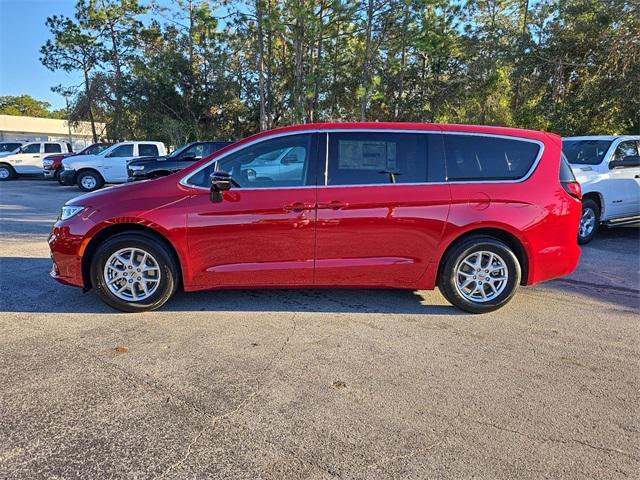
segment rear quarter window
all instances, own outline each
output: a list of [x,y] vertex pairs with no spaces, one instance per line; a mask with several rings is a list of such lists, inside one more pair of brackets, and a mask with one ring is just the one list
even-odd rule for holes
[[447,180],[452,181],[516,180],[525,177],[534,164],[540,152],[540,145],[533,142],[508,138],[478,135],[444,134]]

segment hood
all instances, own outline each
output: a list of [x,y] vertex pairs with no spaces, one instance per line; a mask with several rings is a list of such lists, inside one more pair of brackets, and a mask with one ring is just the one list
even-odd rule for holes
[[143,182],[139,182],[137,183],[127,183],[109,186],[98,190],[80,195],[69,200],[64,204],[69,205],[81,205],[91,207],[98,207],[106,203],[111,203],[115,195],[119,201],[130,196],[130,194],[133,196],[138,195],[144,191]]
[[102,158],[101,156],[97,155],[72,155],[68,156],[63,159],[63,163],[67,165],[74,163],[72,162],[80,161],[101,160]]

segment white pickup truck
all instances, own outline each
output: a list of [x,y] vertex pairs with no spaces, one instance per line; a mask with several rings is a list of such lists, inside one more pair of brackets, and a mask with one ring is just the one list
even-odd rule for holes
[[72,153],[72,147],[68,142],[63,142],[41,141],[43,142],[31,142],[20,146],[18,150],[6,155],[0,156],[0,180],[11,180],[22,174],[42,174],[42,159],[48,155],[58,153]]
[[612,226],[640,222],[640,136],[582,136],[582,137],[563,137],[563,152],[581,186],[583,195],[583,211],[579,231],[578,241],[583,244],[589,242],[595,235],[601,224]]
[[127,165],[133,159],[141,157],[155,157],[167,155],[166,148],[163,143],[150,141],[128,141],[115,144],[95,155],[79,155],[66,158],[61,161],[63,169],[60,175],[60,184],[69,185],[77,184],[81,190],[87,192],[99,189],[106,183],[122,183],[127,182],[128,176]]

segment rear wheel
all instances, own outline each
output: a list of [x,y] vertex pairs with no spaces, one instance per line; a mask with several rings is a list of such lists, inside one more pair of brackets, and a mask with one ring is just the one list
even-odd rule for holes
[[92,258],[90,271],[91,283],[102,300],[113,308],[126,312],[142,312],[156,309],[163,305],[174,293],[178,284],[178,270],[173,256],[162,243],[149,235],[136,233],[127,233],[114,236],[100,245]]
[[91,170],[87,170],[79,173],[77,179],[77,185],[82,191],[89,192],[96,190],[100,188],[104,185],[104,181],[102,177],[98,172]]
[[14,179],[17,175],[14,169],[10,165],[6,164],[0,164],[0,181],[5,181]]
[[438,283],[439,288],[447,300],[455,306],[465,311],[473,313],[485,313],[499,309],[511,300],[521,280],[521,269],[517,257],[507,244],[492,237],[471,237],[454,246],[447,255],[442,266]]
[[591,241],[599,229],[600,223],[600,209],[597,203],[591,199],[584,199],[582,207],[582,214],[579,227],[578,238],[578,244],[585,244]]

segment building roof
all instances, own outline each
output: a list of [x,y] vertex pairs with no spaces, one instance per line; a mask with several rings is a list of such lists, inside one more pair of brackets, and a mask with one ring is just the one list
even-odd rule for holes
[[[67,120],[34,117],[6,115],[0,115],[0,131],[4,132],[25,133],[38,133],[56,135],[68,135],[68,124]],[[90,122],[71,122],[71,134],[77,136],[89,136],[92,134]],[[96,129],[99,135],[103,135],[105,128],[105,124],[96,122]]]

